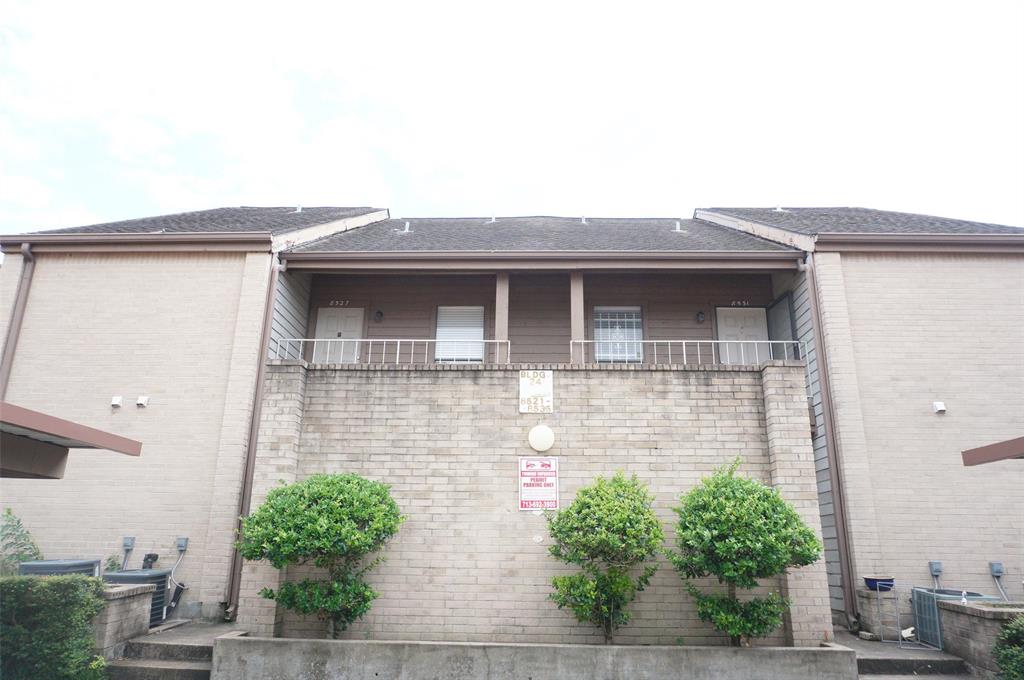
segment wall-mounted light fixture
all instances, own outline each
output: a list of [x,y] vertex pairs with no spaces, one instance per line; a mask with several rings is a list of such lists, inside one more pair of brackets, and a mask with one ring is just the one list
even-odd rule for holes
[[933,412],[937,414],[942,414],[946,412],[946,406],[944,402],[940,401],[933,401]]
[[139,395],[136,402],[136,406],[140,408],[144,408],[148,406],[149,400],[149,396],[145,395]]
[[546,425],[541,424],[533,427],[528,434],[528,443],[536,452],[547,452],[553,445],[555,436],[553,430]]
[[383,321],[384,317],[384,314],[382,310],[378,309],[374,313],[373,317],[375,322],[379,322]]
[[119,408],[123,405],[123,400],[121,395],[116,395],[111,397],[110,407],[115,408]]
[[696,322],[699,323],[704,323],[706,319],[706,315],[704,311],[699,311],[696,315]]

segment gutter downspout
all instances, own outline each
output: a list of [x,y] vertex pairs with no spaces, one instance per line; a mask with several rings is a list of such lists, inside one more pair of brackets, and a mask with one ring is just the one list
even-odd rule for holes
[[852,574],[853,565],[850,552],[844,487],[841,468],[839,467],[840,453],[834,429],[835,413],[830,391],[827,355],[823,336],[819,294],[817,285],[812,253],[808,252],[805,259],[815,343],[815,349],[817,354],[819,385],[822,401],[826,433],[826,446],[835,519],[837,540],[840,557],[839,561],[848,627],[858,619],[857,604]]
[[35,258],[31,250],[31,244],[26,242],[21,244],[21,253],[23,260],[22,269],[5,341],[2,358],[0,362],[0,401],[5,397],[10,375],[12,371],[14,357],[21,329],[35,266]]
[[[236,525],[236,538],[242,527],[242,518],[248,515],[250,510],[256,458],[256,452],[264,389],[264,383],[270,338],[270,330],[273,316],[279,272],[284,270],[285,266],[278,263],[277,254],[271,253],[271,270],[268,285],[264,318],[260,338],[256,381],[245,457],[242,487],[240,495]],[[225,608],[225,619],[233,621],[237,615],[242,567],[242,557],[236,545],[233,545],[232,555],[228,586],[228,597]]]

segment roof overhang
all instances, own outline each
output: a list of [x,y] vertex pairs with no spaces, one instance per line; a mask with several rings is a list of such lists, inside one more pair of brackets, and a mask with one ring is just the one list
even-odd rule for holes
[[136,457],[141,454],[142,442],[5,402],[0,403],[0,477],[62,478],[68,452],[70,448],[104,449]]
[[181,251],[220,252],[228,251],[257,252],[271,252],[273,240],[270,232],[220,232],[210,233],[190,232],[166,233],[119,234],[29,234],[0,236],[0,251],[7,253],[17,252],[23,244],[30,244],[34,253],[99,252],[158,252]]
[[802,251],[787,251],[466,251],[374,252],[285,252],[279,257],[287,263],[288,269],[315,270],[414,270],[447,271],[544,270],[560,271],[583,270],[716,270],[773,271],[797,269],[804,258]]
[[961,452],[964,466],[972,466],[1012,459],[1024,459],[1024,437],[1020,437]]

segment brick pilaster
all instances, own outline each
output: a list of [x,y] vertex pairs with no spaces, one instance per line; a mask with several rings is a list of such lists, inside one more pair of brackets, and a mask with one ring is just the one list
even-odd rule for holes
[[[813,448],[810,439],[810,426],[806,403],[804,368],[781,362],[769,362],[762,369],[762,381],[768,449],[768,466],[771,483],[796,510],[804,522],[821,538],[821,526],[818,502]],[[814,646],[832,637],[831,612],[824,558],[811,565],[789,571],[781,580],[783,595],[790,599],[791,607],[786,617],[787,640],[796,646]]]
[[881,560],[880,543],[871,476],[870,461],[859,380],[853,342],[853,332],[840,253],[816,253],[814,259],[822,322],[822,335],[827,354],[827,366],[820,366],[818,370],[827,370],[835,415],[833,426],[845,495],[850,548],[854,569],[853,576],[877,573]]
[[253,398],[259,360],[263,359],[260,338],[267,296],[271,259],[266,253],[248,253],[243,268],[227,375],[227,381],[214,476],[212,480],[206,539],[207,553],[203,563],[201,601],[204,617],[216,617],[221,614],[222,603],[227,599],[227,584],[235,532],[249,426],[253,411]]
[[[266,380],[257,448],[251,507],[255,509],[264,501],[269,490],[281,484],[296,481],[300,437],[306,389],[306,367],[301,364],[280,364],[267,367]],[[280,632],[282,617],[274,602],[260,597],[259,592],[264,587],[276,588],[282,580],[283,573],[265,562],[244,562],[241,580],[237,624],[255,635],[273,635]]]

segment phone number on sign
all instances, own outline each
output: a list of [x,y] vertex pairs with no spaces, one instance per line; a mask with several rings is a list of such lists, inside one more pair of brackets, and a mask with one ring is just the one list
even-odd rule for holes
[[540,501],[531,501],[525,500],[520,502],[520,507],[527,509],[553,509],[557,508],[557,502],[552,500]]

